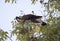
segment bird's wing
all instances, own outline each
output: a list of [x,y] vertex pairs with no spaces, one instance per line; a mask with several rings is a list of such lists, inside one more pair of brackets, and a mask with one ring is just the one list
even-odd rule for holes
[[34,23],[41,23],[39,21],[31,19],[33,20],[30,20]]

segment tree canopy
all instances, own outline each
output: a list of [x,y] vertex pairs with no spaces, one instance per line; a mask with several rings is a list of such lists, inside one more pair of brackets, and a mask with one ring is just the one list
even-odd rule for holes
[[[47,21],[47,25],[43,26],[37,23],[34,23],[29,20],[28,20],[23,23],[21,19],[18,23],[16,19],[12,21],[12,27],[13,31],[11,32],[11,36],[10,38],[8,35],[8,32],[6,32],[1,29],[0,30],[0,41],[4,41],[8,38],[12,41],[11,37],[14,36],[15,34],[16,36],[16,41],[60,41],[60,17],[56,17],[58,16],[54,17],[55,13],[56,12],[59,12],[60,10],[60,0],[49,0],[47,1],[49,2],[45,3],[40,0],[40,2],[43,6],[44,4],[45,9],[46,8],[48,9],[46,10],[48,14],[49,17],[48,17]],[[12,2],[12,3],[15,2],[16,4],[16,0],[5,0],[5,3],[9,2],[7,3]],[[36,2],[39,0],[31,0],[34,5],[35,3]],[[57,10],[59,11],[55,11],[56,10]],[[50,11],[50,9],[51,9],[51,10]],[[56,13],[57,14],[59,13]],[[53,14],[54,14],[54,15],[53,16]],[[59,15],[60,15],[60,14],[59,14]]]

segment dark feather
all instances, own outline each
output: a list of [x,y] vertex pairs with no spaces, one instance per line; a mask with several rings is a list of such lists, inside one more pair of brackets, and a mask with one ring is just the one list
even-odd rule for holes
[[44,22],[43,22],[42,23],[41,25],[43,26],[48,24]]

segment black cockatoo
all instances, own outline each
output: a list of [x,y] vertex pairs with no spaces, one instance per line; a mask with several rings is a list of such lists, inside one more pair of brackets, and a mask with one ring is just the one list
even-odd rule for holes
[[43,18],[41,17],[43,16],[37,16],[32,14],[29,14],[25,15],[17,17],[16,18],[17,21],[22,20],[23,20],[24,23],[26,20],[31,20],[31,22],[36,23],[42,23],[42,25],[46,25],[46,23],[42,21],[40,21],[40,22],[35,19]]

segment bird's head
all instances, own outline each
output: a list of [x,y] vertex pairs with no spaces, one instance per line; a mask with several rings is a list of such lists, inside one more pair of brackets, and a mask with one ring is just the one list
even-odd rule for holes
[[21,19],[22,21],[22,16],[20,16],[18,17],[17,15],[15,19],[19,22]]
[[41,25],[44,26],[48,24],[44,22],[43,21]]
[[22,19],[22,16],[18,16],[20,17],[16,16],[16,21],[18,19]]

